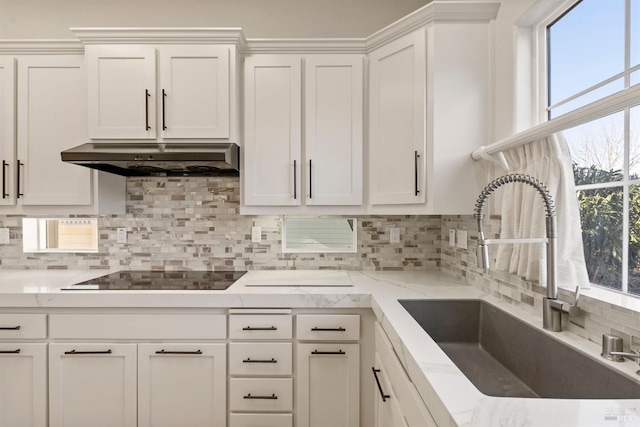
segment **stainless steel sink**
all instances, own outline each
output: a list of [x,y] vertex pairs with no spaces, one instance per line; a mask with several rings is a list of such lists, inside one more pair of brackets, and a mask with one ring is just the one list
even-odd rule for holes
[[613,362],[597,361],[569,347],[511,315],[482,300],[398,300],[401,304],[442,349],[479,391],[487,395],[502,397],[528,397],[576,399],[611,399],[640,398],[640,384],[605,365]]

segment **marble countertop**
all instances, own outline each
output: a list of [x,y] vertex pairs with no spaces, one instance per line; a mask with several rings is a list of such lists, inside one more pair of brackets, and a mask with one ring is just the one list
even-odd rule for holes
[[[382,324],[406,370],[439,426],[501,427],[532,426],[548,427],[621,426],[640,426],[640,400],[589,400],[506,398],[491,397],[480,393],[399,303],[397,299],[427,299],[477,298],[486,300],[546,333],[586,354],[601,363],[613,365],[599,357],[599,346],[569,332],[553,333],[541,330],[541,320],[537,314],[499,301],[440,272],[395,272],[275,271],[251,271],[225,291],[62,291],[61,288],[106,274],[107,270],[0,270],[0,309],[67,308],[151,308],[176,307],[185,308],[268,307],[280,308],[372,308],[377,318]],[[614,364],[613,368],[633,377],[637,368],[633,363]]]

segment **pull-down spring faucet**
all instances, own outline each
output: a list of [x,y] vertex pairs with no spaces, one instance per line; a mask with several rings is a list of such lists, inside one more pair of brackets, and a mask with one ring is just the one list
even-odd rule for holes
[[[489,267],[488,245],[500,243],[546,243],[546,265],[547,295],[543,300],[543,328],[558,332],[562,330],[561,317],[562,312],[573,314],[577,308],[578,293],[576,289],[576,303],[572,305],[558,299],[557,274],[556,262],[557,256],[556,247],[557,241],[555,208],[552,197],[545,185],[538,180],[528,175],[522,174],[509,174],[498,178],[487,185],[479,196],[475,206],[475,214],[479,235],[479,241],[477,249],[477,256],[478,266],[486,271]],[[486,239],[483,230],[484,206],[490,195],[499,187],[511,183],[521,183],[533,186],[542,197],[545,204],[546,224],[546,238],[504,239]]]

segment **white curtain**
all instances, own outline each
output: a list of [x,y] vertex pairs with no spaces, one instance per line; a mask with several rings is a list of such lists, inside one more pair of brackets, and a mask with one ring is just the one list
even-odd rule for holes
[[[559,133],[549,137],[503,152],[512,173],[520,173],[529,175],[541,181],[549,190],[555,203],[557,219],[557,270],[559,287],[573,290],[578,286],[588,288],[589,282],[584,259],[579,209],[576,194],[570,153],[564,137]],[[546,237],[545,207],[543,200],[534,188],[526,184],[515,183],[502,186],[501,231],[501,238]],[[529,280],[538,280],[543,287],[546,283],[546,253],[544,244],[500,244],[497,250],[496,269],[508,271]]]

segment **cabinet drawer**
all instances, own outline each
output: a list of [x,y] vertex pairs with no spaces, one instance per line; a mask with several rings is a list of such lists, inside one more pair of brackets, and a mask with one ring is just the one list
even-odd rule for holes
[[202,315],[190,314],[186,315],[172,314],[119,315],[113,314],[98,315],[72,314],[50,315],[50,334],[51,338],[74,339],[226,339],[226,315]]
[[0,314],[0,339],[35,339],[46,338],[47,334],[46,329],[46,314]]
[[296,335],[298,340],[327,341],[349,341],[358,340],[360,335],[360,315],[298,315],[296,318]]
[[292,375],[292,343],[237,343],[229,343],[229,371],[230,375]]
[[292,414],[230,414],[230,427],[293,427],[293,418]]
[[229,337],[232,339],[292,339],[292,317],[288,315],[229,315]]
[[265,412],[292,411],[292,398],[293,386],[291,378],[231,378],[229,390],[230,392],[230,411]]

